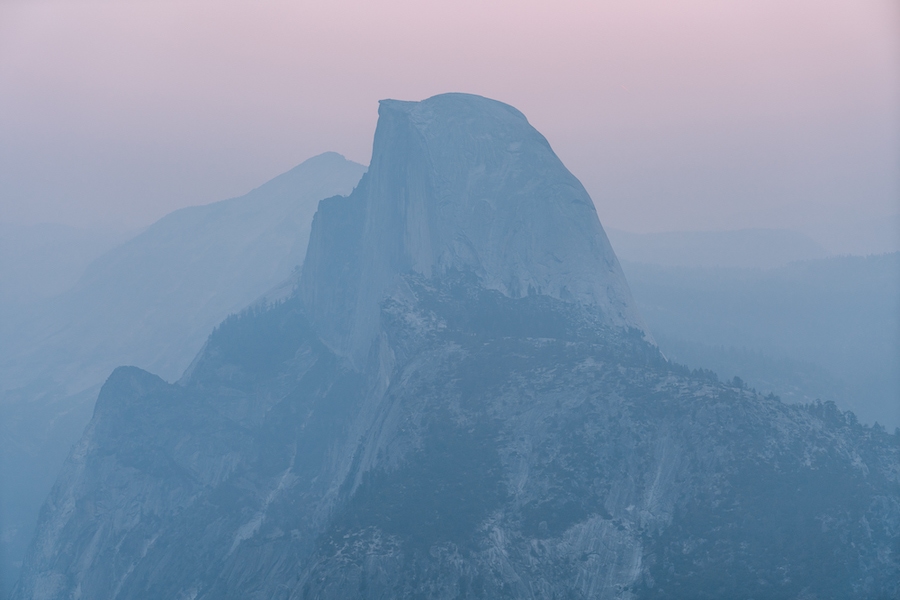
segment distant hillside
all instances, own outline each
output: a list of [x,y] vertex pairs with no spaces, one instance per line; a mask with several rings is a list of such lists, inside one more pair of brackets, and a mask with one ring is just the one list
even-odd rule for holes
[[320,199],[352,192],[366,168],[332,152],[312,158],[242,197],[172,212],[131,240],[107,252],[90,264],[77,284],[69,290],[26,311],[5,315],[0,349],[0,481],[18,483],[0,488],[0,592],[9,586],[29,540],[41,505],[67,453],[89,419],[99,386],[117,365],[127,364],[155,370],[169,380],[178,379],[216,324],[229,314],[240,310],[286,278],[303,262],[313,215]]
[[10,317],[10,311],[25,304],[51,297],[65,291],[75,285],[87,266],[102,254],[130,237],[127,233],[104,229],[85,229],[50,223],[27,225],[0,223],[0,308],[5,316],[0,316],[0,320]]
[[671,358],[694,367],[712,368],[723,377],[738,375],[760,390],[773,391],[788,400],[807,402],[819,398],[853,410],[863,422],[877,421],[891,429],[900,423],[900,252],[866,257],[836,257],[800,262],[772,270],[668,267],[623,261],[623,267],[638,306],[663,351]]
[[[887,599],[900,597],[900,437],[863,424],[831,403],[791,404],[666,360],[648,336],[589,196],[523,114],[509,105],[468,94],[444,94],[419,102],[381,101],[370,170],[350,196],[322,201],[312,225],[308,254],[294,294],[228,318],[216,328],[184,377],[175,385],[134,366],[115,369],[98,396],[95,413],[48,497],[13,597],[17,600],[126,599],[433,600],[468,599],[667,600],[694,599]],[[832,269],[785,274],[827,292]],[[753,282],[780,305],[791,306],[766,280]],[[711,285],[710,304],[730,298]],[[771,307],[752,295],[749,306]]]
[[785,265],[793,261],[823,258],[829,254],[824,248],[810,238],[798,232],[776,229],[749,229],[729,231],[687,232],[671,232],[640,234],[610,229],[607,236],[621,261],[683,267],[717,267],[770,268]]
[[[94,260],[74,288],[38,307],[23,324],[11,347],[9,341],[0,348],[3,388],[18,387],[48,373],[74,391],[102,380],[120,362],[153,368],[167,379],[177,378],[204,341],[212,327],[225,316],[244,307],[269,288],[284,280],[303,261],[311,220],[320,199],[350,192],[366,168],[331,152],[309,160],[242,197],[206,205],[182,209],[169,214],[130,241]],[[57,354],[49,361],[48,349]]]
[[863,218],[857,221],[843,222],[820,227],[809,233],[832,254],[840,255],[845,254],[858,255],[881,254],[900,251],[900,213],[876,218]]

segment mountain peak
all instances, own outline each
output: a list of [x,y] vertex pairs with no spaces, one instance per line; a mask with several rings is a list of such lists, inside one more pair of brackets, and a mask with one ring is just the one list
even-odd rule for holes
[[628,326],[636,319],[624,281],[585,191],[524,119],[485,99],[457,96],[419,103],[383,105],[371,170],[352,194],[320,201],[298,294],[230,316],[210,335],[189,376],[175,386],[135,368],[118,369],[103,388],[97,409],[45,504],[13,598],[56,600],[72,598],[283,598],[565,598],[619,600],[681,597],[830,598],[899,598],[900,452],[895,435],[862,425],[831,403],[795,406],[667,361]]
[[[301,282],[301,292],[314,319],[334,334],[322,333],[332,348],[361,362],[377,328],[380,303],[394,284],[397,275],[411,272],[430,278],[449,272],[474,272],[485,287],[515,298],[531,295],[545,295],[583,305],[602,314],[610,325],[643,329],[623,275],[588,193],[556,156],[547,141],[517,109],[500,102],[469,94],[444,94],[419,102],[381,100],[370,169],[355,193],[314,221],[309,254]],[[355,273],[354,293],[335,304],[336,272],[344,273],[339,288],[348,289],[347,273]],[[332,261],[337,253],[346,262],[326,268],[316,261]],[[358,217],[338,216],[345,211],[358,211]]]
[[475,117],[485,117],[501,121],[505,120],[518,121],[527,125],[528,121],[524,114],[514,107],[505,103],[478,95],[463,93],[446,93],[431,97],[422,101],[407,101],[391,99],[386,99],[379,101],[379,117],[392,112],[405,113],[420,123],[425,123],[435,119],[445,119],[464,115],[470,118]]

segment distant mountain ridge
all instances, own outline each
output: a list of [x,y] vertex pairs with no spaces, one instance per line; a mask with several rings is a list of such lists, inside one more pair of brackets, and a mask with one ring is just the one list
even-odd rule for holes
[[366,168],[335,153],[326,153],[310,159],[243,196],[205,205],[177,210],[92,262],[74,287],[19,314],[7,314],[9,334],[0,335],[0,481],[17,483],[0,487],[0,595],[13,584],[16,561],[20,561],[33,529],[39,508],[70,449],[89,420],[100,385],[117,365],[127,363],[155,370],[170,380],[178,379],[218,322],[249,305],[288,276],[303,263],[313,215],[320,199],[352,192]]
[[44,600],[80,597],[228,599],[465,598],[893,598],[900,594],[900,471],[900,438],[863,426],[831,404],[793,406],[668,362],[650,341],[592,206],[539,134],[512,107],[480,97],[453,93],[414,103],[383,102],[370,171],[351,196],[321,201],[297,293],[272,304],[259,304],[220,323],[178,385],[131,366],[116,369],[102,388],[94,415],[48,498],[14,598]]
[[[241,197],[178,210],[166,216],[133,239],[93,261],[73,289],[43,305],[35,330],[29,331],[28,341],[0,356],[0,366],[6,374],[4,387],[20,385],[38,376],[44,346],[78,345],[82,360],[67,374],[55,368],[52,375],[76,390],[106,373],[119,360],[154,368],[170,379],[177,378],[214,325],[225,315],[245,307],[268,288],[277,284],[303,263],[310,223],[320,198],[351,191],[366,168],[330,152],[311,159]],[[166,341],[160,346],[150,342],[135,346],[133,339]],[[105,352],[110,358],[95,367],[98,352]],[[184,342],[186,332],[191,331],[191,342]],[[119,333],[107,336],[107,328]]]
[[613,246],[621,260],[638,263],[654,264],[671,267],[775,268],[796,261],[824,258],[829,254],[823,247],[807,236],[797,232],[783,229],[763,229],[758,228],[726,231],[678,231],[654,233],[634,233],[613,229],[608,232]]
[[127,233],[104,228],[80,228],[51,223],[44,223],[28,225],[0,223],[0,309],[4,310],[0,318],[0,334],[7,328],[2,320],[9,318],[23,306],[61,293],[74,285],[86,266],[101,254],[132,236]]
[[900,253],[868,256],[840,256],[797,262],[771,269],[670,267],[622,261],[637,302],[663,351],[676,360],[694,367],[714,368],[723,377],[741,376],[760,389],[773,392],[793,401],[831,400],[844,409],[852,409],[861,420],[870,424],[876,421],[890,430],[900,426],[900,313]]

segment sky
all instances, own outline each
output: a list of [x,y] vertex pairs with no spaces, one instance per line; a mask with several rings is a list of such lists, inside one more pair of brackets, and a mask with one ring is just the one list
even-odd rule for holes
[[335,151],[364,164],[369,160],[379,98],[420,99],[449,90],[476,93],[507,102],[523,111],[592,195],[604,226],[637,232],[772,227],[830,234],[844,227],[861,232],[900,213],[900,5],[894,0],[667,0],[565,1],[303,1],[157,0],[59,1],[0,0],[0,222],[138,228],[177,208],[240,195],[319,152]]

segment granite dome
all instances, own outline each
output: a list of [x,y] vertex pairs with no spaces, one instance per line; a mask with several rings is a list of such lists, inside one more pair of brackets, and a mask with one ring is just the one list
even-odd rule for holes
[[[332,347],[362,363],[377,327],[378,307],[399,274],[413,272],[433,279],[449,272],[473,272],[484,286],[514,298],[538,294],[577,303],[601,314],[608,324],[644,330],[623,274],[588,193],[554,153],[544,136],[531,126],[521,112],[506,104],[472,94],[443,94],[420,102],[381,100],[370,169],[354,193],[333,210],[333,219],[322,206],[315,221],[301,286],[310,313],[318,323],[346,323],[346,329],[323,334]],[[333,279],[335,273],[357,272],[352,298],[344,295],[335,303],[334,288],[347,289],[347,281]],[[336,256],[335,244],[350,248],[358,238],[357,251],[340,266],[322,263]],[[355,219],[346,215],[358,210]]]

